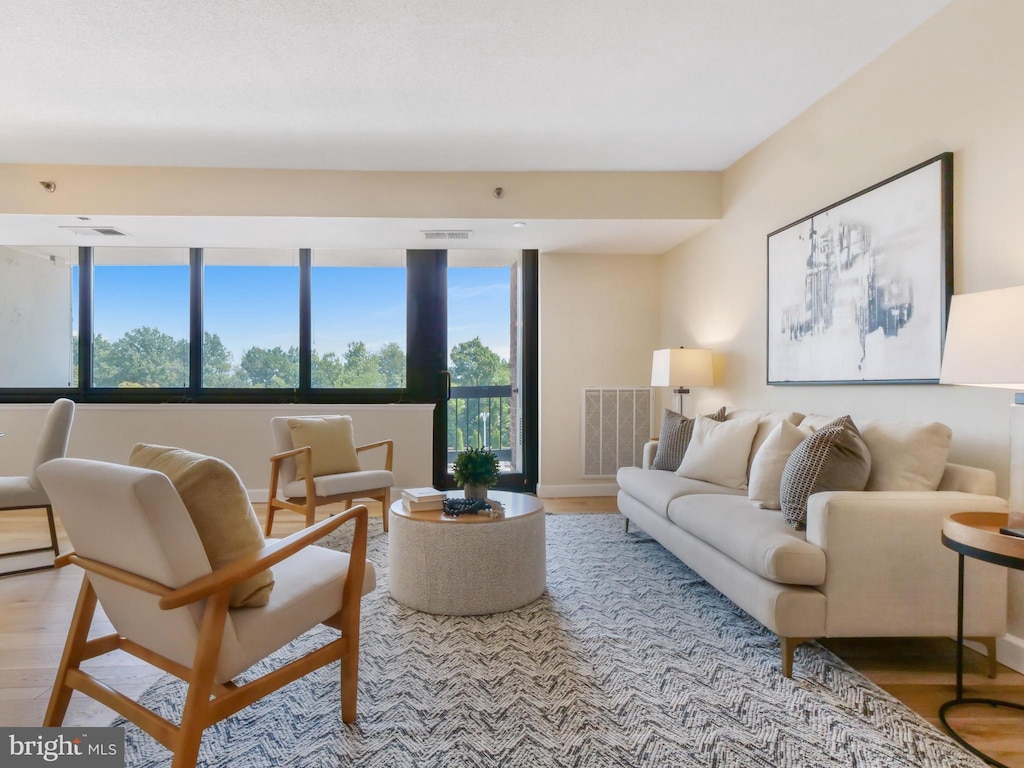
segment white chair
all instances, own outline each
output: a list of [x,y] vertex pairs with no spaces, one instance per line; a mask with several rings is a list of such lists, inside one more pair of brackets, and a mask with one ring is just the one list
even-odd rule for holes
[[[42,464],[53,459],[63,457],[66,453],[75,407],[74,401],[62,398],[55,401],[48,411],[37,445],[28,476],[0,477],[0,512],[5,511],[33,509],[45,509],[48,523],[50,540],[49,546],[35,547],[0,554],[0,558],[20,556],[52,551],[54,559],[59,555],[59,549],[52,507],[49,499],[37,477],[37,468]],[[53,562],[40,565],[26,567],[0,573],[4,576],[54,568]]]
[[395,481],[392,471],[393,453],[393,440],[388,439],[353,447],[357,454],[379,448],[386,449],[383,469],[372,469],[316,476],[308,472],[303,479],[297,479],[297,467],[295,456],[305,454],[307,467],[313,467],[312,450],[307,446],[294,447],[289,422],[295,419],[287,417],[272,417],[271,429],[275,452],[271,459],[271,476],[268,498],[265,534],[270,535],[276,509],[284,509],[304,515],[306,527],[314,524],[317,506],[340,502],[347,508],[351,501],[357,499],[373,499],[382,503],[384,532],[388,531],[388,512],[390,505],[390,491]]
[[[360,597],[375,587],[375,570],[366,561],[367,508],[360,505],[221,567],[212,570],[193,521],[168,476],[153,470],[78,459],[59,459],[41,466],[38,473],[76,549],[58,559],[58,566],[76,564],[86,571],[44,723],[48,727],[61,726],[73,689],[98,700],[137,725],[174,752],[172,768],[193,768],[204,729],[315,669],[340,659],[342,721],[355,720],[358,671]],[[176,725],[110,688],[80,668],[80,662],[120,649],[188,682],[181,724]],[[341,630],[341,637],[244,685],[231,682],[237,675],[319,623]],[[265,607],[229,608],[231,587],[272,566],[275,584]],[[351,555],[310,545],[351,519],[355,524]],[[97,599],[116,630],[114,634],[87,640]]]

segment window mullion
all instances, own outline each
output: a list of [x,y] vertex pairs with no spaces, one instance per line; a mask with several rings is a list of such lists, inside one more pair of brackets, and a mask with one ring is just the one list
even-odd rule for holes
[[309,402],[312,385],[312,373],[311,360],[312,349],[311,288],[311,277],[312,249],[302,247],[299,251],[299,381],[298,401],[303,402]]

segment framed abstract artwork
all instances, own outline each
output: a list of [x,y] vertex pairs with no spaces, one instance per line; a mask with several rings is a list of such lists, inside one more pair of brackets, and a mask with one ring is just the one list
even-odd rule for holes
[[938,382],[948,307],[952,294],[952,200],[953,154],[944,153],[774,232],[767,236],[767,384],[924,383]]

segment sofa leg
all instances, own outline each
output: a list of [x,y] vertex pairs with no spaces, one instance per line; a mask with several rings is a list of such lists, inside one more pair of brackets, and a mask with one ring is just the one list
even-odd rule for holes
[[627,533],[629,532],[629,528],[630,520],[628,517],[625,520],[624,532]]
[[779,635],[782,664],[782,675],[787,678],[792,678],[793,659],[795,650],[797,646],[812,639],[811,638],[805,638],[787,637]]
[[995,679],[997,676],[999,666],[996,653],[996,637],[971,637],[966,639],[982,644],[986,649],[988,661],[988,677]]

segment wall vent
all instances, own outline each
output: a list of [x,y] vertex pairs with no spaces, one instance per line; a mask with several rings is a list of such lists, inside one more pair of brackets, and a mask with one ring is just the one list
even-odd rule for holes
[[467,240],[471,238],[472,230],[428,230],[423,232],[426,240]]
[[582,391],[581,414],[581,454],[582,474],[584,478],[613,478],[620,467],[641,465],[644,444],[650,439],[652,424],[653,390],[649,387],[584,387]]
[[60,226],[57,228],[72,232],[77,235],[84,236],[127,236],[128,233],[126,233],[113,227],[95,226]]

